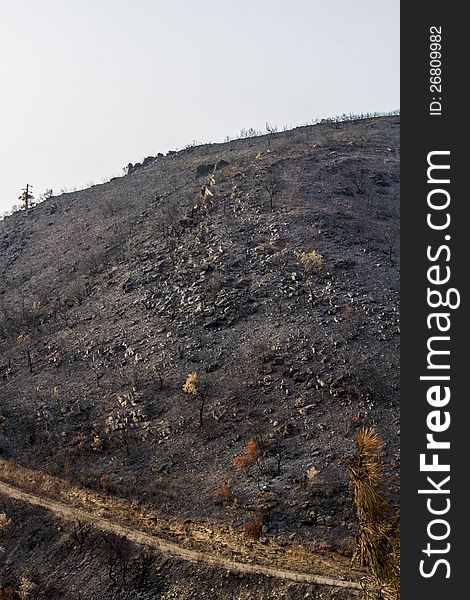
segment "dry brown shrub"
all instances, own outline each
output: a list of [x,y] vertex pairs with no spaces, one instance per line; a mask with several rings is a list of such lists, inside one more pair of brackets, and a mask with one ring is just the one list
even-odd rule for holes
[[371,598],[379,598],[383,600],[398,600],[400,596],[400,534],[398,513],[391,517],[389,504],[382,491],[384,479],[384,466],[380,459],[383,443],[381,438],[372,428],[362,427],[357,432],[357,451],[350,463],[350,483],[354,496],[354,502],[358,523],[358,528],[356,536],[357,549],[356,553],[363,565],[369,567],[372,581],[365,583],[365,593]]
[[262,532],[263,520],[261,514],[255,514],[250,521],[246,522],[244,527],[245,535],[249,538],[257,541],[260,537]]
[[104,448],[104,441],[100,435],[96,434],[94,434],[91,440],[90,448],[93,452],[97,454],[101,454],[103,452]]
[[112,484],[110,480],[109,475],[105,474],[102,474],[99,480],[99,487],[103,490],[107,492],[111,491],[112,485]]
[[224,504],[230,501],[232,497],[232,490],[230,484],[223,484],[215,489],[212,495],[213,500],[215,504]]
[[246,468],[251,462],[247,456],[243,455],[239,456],[235,456],[233,460],[234,464],[237,469],[242,470]]
[[247,444],[246,455],[250,462],[255,462],[261,455],[257,444],[255,440],[251,439]]
[[261,453],[255,440],[250,440],[247,444],[246,451],[244,455],[234,456],[234,464],[236,468],[241,470],[247,468],[251,464],[256,462],[260,457]]

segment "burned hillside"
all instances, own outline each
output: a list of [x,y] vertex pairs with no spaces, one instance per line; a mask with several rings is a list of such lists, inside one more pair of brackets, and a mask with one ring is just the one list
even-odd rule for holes
[[261,539],[266,536],[350,552],[355,525],[348,482],[348,459],[354,449],[356,428],[362,424],[374,426],[385,441],[385,459],[390,466],[389,495],[397,495],[399,453],[399,117],[393,116],[339,123],[326,123],[219,144],[200,146],[148,160],[122,178],[78,192],[52,197],[33,208],[18,212],[0,222],[0,450],[2,459],[112,497],[123,498],[171,519],[216,523]]

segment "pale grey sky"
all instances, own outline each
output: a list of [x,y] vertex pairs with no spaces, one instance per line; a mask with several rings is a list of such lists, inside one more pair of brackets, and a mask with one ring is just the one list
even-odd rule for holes
[[297,125],[316,118],[348,112],[385,111],[399,109],[399,0],[0,0],[0,213],[15,203],[24,184],[32,184],[36,197],[50,187],[55,192],[121,173],[125,164],[196,141],[222,141],[227,135],[234,136],[243,128],[265,129],[266,122],[280,127]]

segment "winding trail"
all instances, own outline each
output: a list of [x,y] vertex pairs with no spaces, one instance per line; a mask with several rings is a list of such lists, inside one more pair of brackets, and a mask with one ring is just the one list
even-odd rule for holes
[[103,531],[126,537],[133,542],[154,548],[163,554],[170,555],[191,562],[199,562],[240,573],[265,575],[286,580],[351,589],[352,593],[358,592],[362,589],[359,583],[326,576],[281,569],[259,564],[238,562],[218,555],[186,548],[143,531],[120,524],[110,519],[95,515],[83,509],[64,504],[55,500],[24,491],[17,487],[0,480],[0,493],[14,499],[47,509],[64,520],[71,521],[81,520]]

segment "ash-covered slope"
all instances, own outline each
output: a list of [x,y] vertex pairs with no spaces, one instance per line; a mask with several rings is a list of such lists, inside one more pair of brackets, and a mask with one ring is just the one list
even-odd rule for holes
[[[351,536],[352,518],[347,482],[347,458],[353,450],[357,424],[373,424],[385,439],[387,460],[397,469],[399,422],[398,228],[399,216],[399,118],[394,116],[337,124],[327,123],[272,135],[192,148],[154,161],[124,177],[78,192],[54,197],[26,212],[17,213],[0,223],[0,446],[4,457],[109,494],[131,498],[171,517],[228,522],[239,528],[256,513],[261,515],[266,534],[340,543]],[[260,459],[238,470],[232,458],[244,454],[248,441],[255,440]],[[197,394],[182,392],[190,372],[197,372]]]

